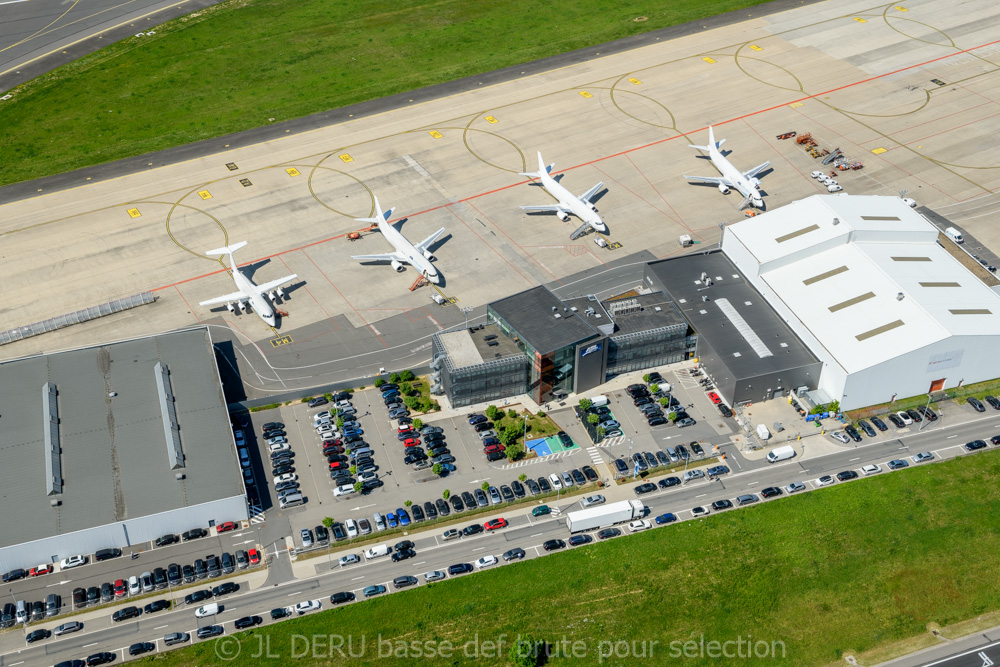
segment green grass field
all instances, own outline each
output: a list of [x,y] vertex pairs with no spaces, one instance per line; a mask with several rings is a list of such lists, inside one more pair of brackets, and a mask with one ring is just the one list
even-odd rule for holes
[[628,3],[583,0],[561,3],[509,0],[492,4],[458,0],[361,0],[353,2],[262,0],[230,0],[226,3],[156,27],[156,35],[129,38],[13,90],[14,99],[0,103],[0,155],[0,185],[49,175],[265,125],[492,70],[655,29],[758,4],[763,0],[677,0],[667,3],[644,0]]
[[[1000,547],[1000,451],[988,453],[834,486],[827,489],[585,547],[277,624],[247,635],[234,665],[281,664],[297,654],[304,657],[298,664],[509,664],[505,650],[500,658],[466,656],[462,648],[478,635],[480,644],[525,633],[563,649],[577,647],[586,657],[553,659],[550,664],[599,664],[599,651],[609,648],[648,653],[645,661],[634,654],[606,660],[606,664],[663,664],[676,661],[671,650],[694,652],[682,664],[710,664],[710,642],[754,641],[778,658],[750,657],[731,661],[741,665],[781,664],[814,665],[842,662],[845,655],[876,650],[926,632],[928,623],[946,625],[1000,608],[996,593],[1000,565],[993,555]],[[154,658],[163,665],[220,665],[212,642]],[[346,653],[350,637],[355,656],[343,660],[329,644],[314,644],[316,655],[308,653],[308,636],[343,638]],[[449,658],[415,658],[413,653],[448,641],[459,648]],[[251,658],[260,641],[268,642],[274,658]],[[385,651],[402,646],[407,650],[389,657]]]

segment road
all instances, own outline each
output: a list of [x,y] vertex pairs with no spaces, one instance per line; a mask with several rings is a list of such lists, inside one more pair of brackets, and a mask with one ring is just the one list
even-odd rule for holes
[[[234,619],[247,614],[261,615],[270,624],[269,609],[309,599],[324,599],[324,608],[329,607],[328,596],[339,591],[352,591],[358,596],[366,585],[385,584],[392,592],[392,578],[408,574],[420,577],[430,570],[444,570],[454,563],[469,562],[488,554],[497,556],[514,547],[523,547],[529,560],[546,554],[540,546],[548,539],[569,537],[561,515],[579,507],[576,499],[551,504],[558,514],[536,518],[520,510],[505,517],[510,524],[505,530],[444,542],[438,530],[412,534],[417,556],[409,561],[394,564],[387,558],[339,569],[335,560],[348,551],[332,552],[333,569],[326,570],[326,559],[316,559],[316,575],[240,592],[224,598],[225,608],[217,619],[230,633]],[[976,455],[963,450],[965,441],[989,437],[1000,430],[1000,418],[992,415],[970,422],[952,425],[929,432],[914,432],[892,440],[807,459],[790,461],[731,474],[717,481],[698,480],[679,487],[658,491],[641,497],[651,518],[668,511],[677,514],[679,521],[691,520],[691,508],[725,498],[731,500],[744,493],[755,493],[768,486],[783,486],[796,480],[806,483],[808,493],[816,489],[816,478],[873,463],[881,465],[884,474],[907,474],[887,471],[886,461],[904,458],[913,466],[934,464],[915,464],[909,457],[921,451],[934,451],[936,460],[946,460],[957,456]],[[166,632],[193,632],[200,624],[191,610],[182,608],[112,627],[109,607],[95,620],[86,621],[84,632],[24,648],[21,631],[9,631],[0,636],[0,667],[22,664],[44,665],[102,650],[121,652],[136,641],[156,642],[158,651],[165,650],[161,639]],[[631,485],[606,490],[609,501],[631,497]],[[40,626],[49,627],[64,621],[57,618]],[[783,502],[784,496],[762,502]]]

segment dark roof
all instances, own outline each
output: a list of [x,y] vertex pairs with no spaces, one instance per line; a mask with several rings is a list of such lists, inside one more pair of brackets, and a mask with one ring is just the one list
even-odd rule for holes
[[[721,251],[673,258],[647,264],[647,272],[656,278],[698,335],[712,347],[737,378],[752,377],[814,363],[818,360],[765,300],[746,280]],[[726,312],[726,303],[746,323],[749,337],[759,340],[758,348],[771,354],[762,358]],[[711,278],[712,284],[707,288],[700,282],[703,271]]]
[[[5,509],[0,514],[0,547],[7,546],[244,494],[243,483],[208,329],[201,328],[0,363],[0,405],[4,406],[0,427],[0,494]],[[62,494],[46,496],[43,403],[43,385],[48,381],[56,386],[61,454]],[[186,467],[171,470],[154,368],[157,362],[166,364]],[[50,497],[61,500],[59,507],[50,507]],[[187,477],[183,480],[174,479],[178,471]]]
[[601,303],[605,309],[613,309],[616,302],[635,300],[641,308],[632,312],[617,312],[612,318],[616,326],[613,336],[632,334],[682,324],[687,327],[686,321],[677,308],[663,292],[658,291],[653,293],[640,295],[623,299],[609,300]]
[[599,335],[598,331],[584,320],[580,315],[572,310],[544,286],[539,286],[489,304],[489,308],[509,325],[519,337],[541,354],[546,354],[561,348]]

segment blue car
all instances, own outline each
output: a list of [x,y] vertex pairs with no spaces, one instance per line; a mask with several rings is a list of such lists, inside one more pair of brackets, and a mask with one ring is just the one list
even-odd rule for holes
[[398,517],[399,522],[401,526],[408,526],[411,522],[409,515],[405,509],[400,508],[396,510],[396,514]]
[[345,436],[359,436],[364,434],[363,430],[359,428],[344,426],[343,432]]
[[387,523],[390,528],[394,528],[398,526],[397,516],[392,512],[388,512],[386,516]]
[[382,393],[383,400],[391,396],[398,396],[400,393],[398,389],[391,389]]
[[488,421],[488,419],[485,415],[475,414],[468,417],[468,422],[470,425],[474,425]]
[[456,471],[456,466],[450,463],[442,463],[441,466],[442,473],[447,473]]
[[666,513],[656,517],[655,520],[656,524],[661,525],[669,523],[676,521],[677,517],[672,513]]

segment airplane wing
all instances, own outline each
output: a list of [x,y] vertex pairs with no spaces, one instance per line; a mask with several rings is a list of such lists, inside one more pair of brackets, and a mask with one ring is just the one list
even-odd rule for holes
[[395,260],[401,262],[408,263],[408,259],[404,257],[401,253],[395,252],[396,253],[376,254],[368,255],[352,256],[352,259],[363,261],[390,261]]
[[415,245],[416,249],[421,252],[427,249],[431,245],[445,232],[445,228],[443,227],[419,243]]
[[743,173],[743,177],[751,178],[755,177],[758,173],[762,172],[770,166],[770,162],[766,162]]
[[528,211],[551,212],[558,212],[560,211],[568,214],[572,212],[569,208],[560,204],[555,204],[551,205],[539,205],[521,206],[520,209]]
[[585,223],[582,225],[573,232],[572,232],[570,236],[571,240],[576,240],[587,232],[591,227],[590,223]]
[[590,189],[585,193],[579,196],[579,198],[581,201],[586,203],[603,188],[603,182],[599,182]]
[[690,181],[698,183],[706,183],[718,185],[720,184],[724,184],[728,187],[733,187],[733,184],[730,180],[723,177],[711,177],[689,176],[685,175],[684,177]]
[[218,305],[248,299],[249,295],[241,291],[200,302],[199,305],[204,306]]
[[284,284],[292,281],[297,278],[297,274],[293,274],[279,279],[262,284],[258,286],[259,290],[263,293],[282,286]]

